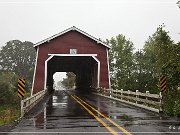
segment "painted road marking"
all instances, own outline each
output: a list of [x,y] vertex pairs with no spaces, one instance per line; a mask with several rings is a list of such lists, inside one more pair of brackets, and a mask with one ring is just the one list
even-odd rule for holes
[[86,102],[82,100],[82,99],[77,96],[74,96],[77,98],[82,102],[92,109],[93,110],[103,117],[114,125],[119,129],[128,135],[133,135],[125,129],[121,126],[120,126],[116,123],[107,117],[96,109],[90,105]]
[[98,121],[106,128],[108,129],[106,130],[109,130],[113,135],[117,135],[119,134],[105,123],[103,122],[105,121],[103,121],[98,117],[91,111],[86,107],[77,99],[73,96],[71,95],[72,98],[78,103],[90,114]]

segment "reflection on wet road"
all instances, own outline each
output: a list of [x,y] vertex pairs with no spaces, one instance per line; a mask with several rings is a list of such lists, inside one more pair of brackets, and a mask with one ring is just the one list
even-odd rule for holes
[[[48,133],[49,134],[83,134],[87,133],[98,134],[133,134],[166,134],[165,133],[172,134],[169,132],[180,134],[180,121],[173,119],[167,118],[155,113],[150,112],[115,101],[106,98],[91,94],[85,94],[75,93],[75,91],[57,91],[48,98],[46,103],[43,103],[36,107],[35,111],[25,117],[12,131],[13,132],[29,133],[33,134],[37,133],[42,134]],[[96,119],[95,117],[97,117],[103,121],[108,127],[108,128]],[[86,107],[89,111],[85,110]],[[90,114],[91,111],[94,115]],[[107,117],[103,117],[104,114]],[[73,100],[72,95],[74,98]]]

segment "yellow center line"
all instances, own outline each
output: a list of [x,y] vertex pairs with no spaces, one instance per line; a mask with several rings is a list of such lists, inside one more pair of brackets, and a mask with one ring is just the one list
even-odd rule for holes
[[86,107],[78,100],[73,96],[71,95],[72,98],[77,102],[90,114],[98,121],[106,128],[108,129],[106,130],[108,130],[114,135],[118,135],[117,131],[116,133],[115,131],[116,130],[114,130],[105,123],[99,118],[91,111]]
[[110,119],[108,118],[103,114],[96,109],[94,108],[90,105],[77,96],[74,96],[77,98],[82,102],[92,109],[93,110],[99,114],[103,117],[114,125],[119,129],[128,135],[132,135],[132,134],[122,127],[120,126],[116,123]]

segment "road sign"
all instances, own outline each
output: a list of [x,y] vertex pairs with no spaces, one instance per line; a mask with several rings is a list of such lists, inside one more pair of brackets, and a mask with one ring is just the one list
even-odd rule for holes
[[23,98],[25,94],[25,79],[18,79],[18,97]]
[[161,92],[165,92],[167,88],[167,86],[166,77],[163,75],[161,75],[160,78],[160,90]]

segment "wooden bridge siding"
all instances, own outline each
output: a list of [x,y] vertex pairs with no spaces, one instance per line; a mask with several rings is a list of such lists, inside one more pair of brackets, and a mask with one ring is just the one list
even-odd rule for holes
[[75,31],[71,31],[67,33],[66,33],[63,35],[43,44],[39,46],[39,50],[37,63],[36,68],[36,72],[33,90],[33,93],[37,93],[39,91],[44,89],[44,76],[45,68],[44,70],[45,64],[45,60],[49,58],[48,54],[70,54],[70,49],[77,49],[77,53],[80,54],[97,54],[97,58],[100,62],[100,87],[110,88],[109,87],[109,80],[107,60],[107,56],[106,47],[101,45],[89,38]]

